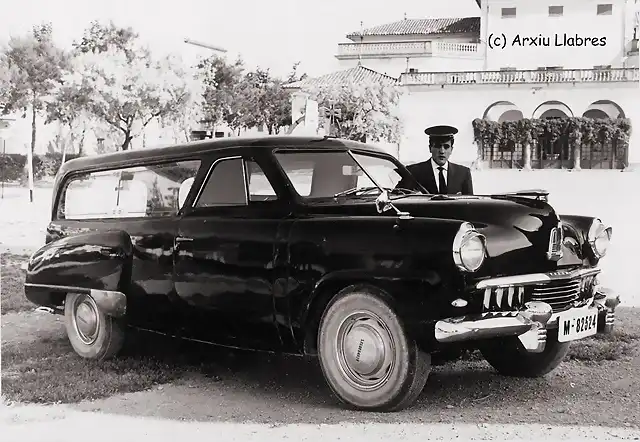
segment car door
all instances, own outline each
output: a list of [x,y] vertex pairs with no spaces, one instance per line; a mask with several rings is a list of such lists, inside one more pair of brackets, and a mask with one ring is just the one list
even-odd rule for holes
[[126,275],[123,288],[127,295],[127,315],[129,324],[137,327],[170,332],[178,319],[172,312],[171,295],[173,291],[173,250],[178,218],[180,191],[184,194],[189,192],[188,186],[200,167],[200,159],[187,158],[179,160],[158,162],[90,173],[72,178],[65,188],[58,219],[50,224],[47,233],[49,241],[71,233],[123,230],[130,236],[132,247],[132,257],[130,273]]
[[185,316],[187,326],[184,331],[192,337],[235,347],[271,350],[282,348],[281,334],[276,323],[274,304],[274,288],[286,275],[286,259],[281,252],[286,249],[286,229],[281,229],[290,211],[284,199],[278,196],[271,182],[262,171],[261,163],[247,150],[238,150],[236,154],[216,155],[211,161],[205,176],[196,192],[195,186],[186,202],[187,206],[178,224],[174,262],[174,282],[177,302]]

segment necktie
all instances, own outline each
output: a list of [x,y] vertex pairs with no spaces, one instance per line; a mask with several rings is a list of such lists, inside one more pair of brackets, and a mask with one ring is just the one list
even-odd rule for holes
[[447,194],[447,186],[444,175],[444,168],[441,166],[438,167],[439,173],[439,193],[442,194]]

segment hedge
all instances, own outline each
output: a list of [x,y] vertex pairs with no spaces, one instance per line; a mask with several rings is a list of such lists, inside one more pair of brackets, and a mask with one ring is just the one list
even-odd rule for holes
[[599,151],[610,142],[615,142],[618,149],[628,149],[632,129],[631,120],[626,118],[610,119],[594,119],[582,117],[569,117],[554,119],[524,119],[513,121],[497,122],[478,118],[473,120],[474,140],[482,151],[484,146],[492,146],[514,151],[518,144],[524,147],[524,161],[526,169],[530,167],[531,151],[531,145],[535,141],[547,141],[552,143],[561,139],[567,139],[574,158],[574,167],[579,168],[581,146],[586,145],[590,147],[595,151]]
[[[27,158],[27,154],[0,154],[0,181],[8,182],[25,181],[28,177],[26,168]],[[54,177],[62,163],[62,153],[46,153],[45,155],[33,155],[34,180],[38,180],[47,177]],[[65,160],[70,160],[79,156],[76,154],[68,154]]]

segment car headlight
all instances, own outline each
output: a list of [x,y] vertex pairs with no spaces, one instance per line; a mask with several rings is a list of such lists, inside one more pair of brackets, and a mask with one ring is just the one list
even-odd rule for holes
[[454,239],[452,249],[454,262],[460,270],[468,272],[474,272],[480,268],[484,261],[486,256],[486,240],[485,236],[476,231],[471,223],[465,222],[460,227]]
[[600,258],[604,257],[610,244],[612,233],[612,227],[605,226],[600,219],[594,218],[588,231],[587,240],[595,257]]

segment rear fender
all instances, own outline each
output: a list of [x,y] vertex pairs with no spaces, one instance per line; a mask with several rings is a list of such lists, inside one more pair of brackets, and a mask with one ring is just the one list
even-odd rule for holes
[[126,313],[126,296],[131,280],[132,253],[133,249],[130,236],[124,231],[116,230],[114,231],[85,233],[66,237],[48,243],[33,254],[29,260],[25,280],[25,296],[32,302],[38,305],[60,310],[66,294],[70,292],[90,294],[105,313],[118,318]]

